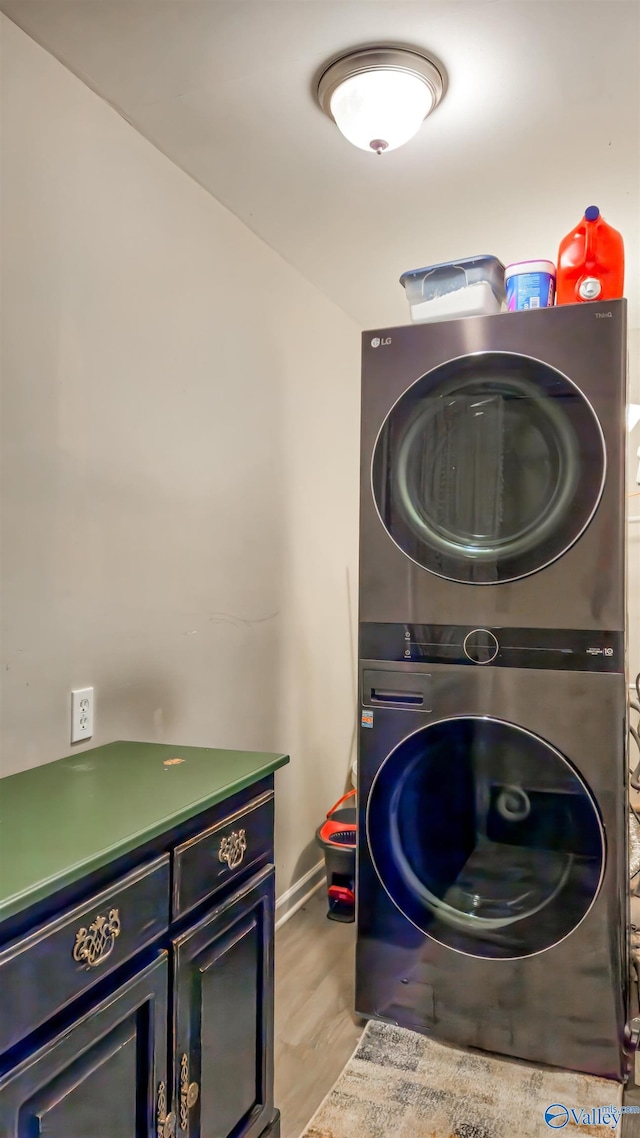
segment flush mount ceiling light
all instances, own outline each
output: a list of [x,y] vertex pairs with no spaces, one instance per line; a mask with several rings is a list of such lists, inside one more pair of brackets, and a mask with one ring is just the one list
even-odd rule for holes
[[342,134],[356,147],[379,154],[395,149],[410,140],[418,131],[423,121],[442,98],[444,84],[441,72],[429,58],[413,50],[382,47],[374,47],[353,52],[337,60],[326,69],[319,80],[317,95],[322,110],[335,121]]

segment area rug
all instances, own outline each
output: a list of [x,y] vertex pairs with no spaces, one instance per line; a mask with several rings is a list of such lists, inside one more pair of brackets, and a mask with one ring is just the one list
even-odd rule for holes
[[567,1138],[621,1134],[621,1085],[607,1080],[461,1050],[407,1030],[371,1020],[345,1068],[300,1138],[541,1138],[558,1130]]

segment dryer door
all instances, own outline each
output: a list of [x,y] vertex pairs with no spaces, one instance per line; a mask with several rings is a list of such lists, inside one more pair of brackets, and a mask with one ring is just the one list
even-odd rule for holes
[[566,376],[537,360],[507,352],[482,352],[447,362],[420,378],[395,403],[381,429],[372,456],[372,489],[379,516],[391,538],[407,556],[427,570],[448,579],[475,584],[495,584],[529,575],[561,556],[580,536],[597,510],[605,479],[605,447],[601,427],[591,405]]
[[414,925],[445,945],[476,957],[521,958],[548,949],[570,934],[583,919],[596,898],[604,870],[605,846],[600,816],[590,792],[566,757],[539,737],[512,724],[486,717],[465,716],[438,721],[409,736],[385,759],[373,782],[367,808],[367,840],[377,874],[394,904]]

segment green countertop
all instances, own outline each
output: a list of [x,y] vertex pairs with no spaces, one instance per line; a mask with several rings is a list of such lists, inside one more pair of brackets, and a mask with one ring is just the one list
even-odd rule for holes
[[262,778],[289,761],[286,755],[117,741],[0,780],[0,921],[9,917]]

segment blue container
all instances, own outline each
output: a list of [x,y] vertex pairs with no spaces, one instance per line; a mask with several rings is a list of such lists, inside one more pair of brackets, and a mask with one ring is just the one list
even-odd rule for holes
[[554,264],[548,261],[526,261],[508,265],[505,271],[506,294],[508,311],[516,311],[554,306],[556,271]]

